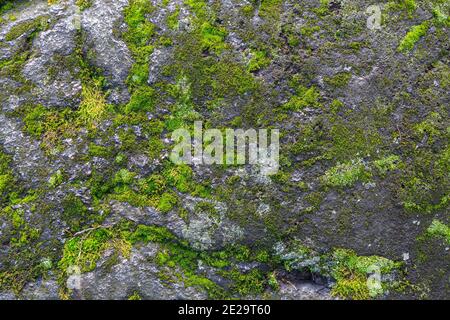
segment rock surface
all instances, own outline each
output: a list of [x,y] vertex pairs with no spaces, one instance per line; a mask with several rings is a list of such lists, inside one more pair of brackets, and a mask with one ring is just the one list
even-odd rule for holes
[[[388,1],[378,7],[383,17],[378,28],[369,28],[367,22],[377,18],[369,1],[213,0],[209,1],[157,0],[101,0],[17,1],[9,0],[0,2],[0,299],[214,299],[218,298],[279,299],[449,299],[450,190],[449,1]],[[269,177],[256,165],[175,165],[168,159],[174,144],[170,133],[183,126],[192,129],[193,121],[202,121],[205,128],[259,129],[276,128],[280,130],[280,171]],[[373,286],[370,281],[379,274],[383,285]]]

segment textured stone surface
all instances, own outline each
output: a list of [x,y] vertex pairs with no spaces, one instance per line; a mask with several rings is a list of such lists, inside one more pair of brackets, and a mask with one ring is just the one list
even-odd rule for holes
[[[382,6],[383,22],[380,30],[367,29],[369,1],[272,1],[93,0],[83,9],[74,1],[33,1],[13,1],[13,8],[0,11],[0,244],[0,299],[127,299],[131,297],[147,299],[263,298],[286,299],[449,298],[449,263],[450,131],[448,2],[442,1],[388,1]],[[207,128],[277,128],[281,131],[280,174],[268,177],[256,166],[174,166],[168,159],[172,147],[171,132],[180,125],[191,126],[194,120],[202,120]],[[364,286],[376,267],[383,263],[389,266],[383,274],[386,289],[374,295]],[[64,283],[69,276],[67,266],[82,268],[80,289],[70,290]],[[413,34],[423,26],[426,30],[422,35]]]

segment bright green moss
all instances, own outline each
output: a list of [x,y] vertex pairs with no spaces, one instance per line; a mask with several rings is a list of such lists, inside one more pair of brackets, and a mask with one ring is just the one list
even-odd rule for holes
[[201,42],[203,50],[211,51],[212,52],[219,53],[223,51],[226,47],[224,40],[227,34],[226,29],[222,27],[213,26],[208,22],[204,22],[202,25],[200,30],[201,34]]
[[70,239],[64,244],[63,255],[58,264],[58,266],[64,274],[69,271],[69,268],[78,267],[81,272],[90,272],[96,268],[96,264],[99,259],[108,246],[108,241],[112,239],[112,232],[106,229],[97,229],[90,232],[83,236],[81,236]]
[[344,108],[345,106],[343,102],[337,99],[334,99],[330,105],[330,109],[333,114],[336,114]]
[[179,165],[165,170],[164,175],[166,177],[168,185],[177,188],[181,192],[185,193],[192,189],[192,177],[193,173],[191,168],[186,165]]
[[125,185],[129,185],[133,183],[136,174],[131,172],[126,169],[120,169],[115,175],[113,181],[114,184],[118,187]]
[[161,211],[163,213],[167,213],[173,209],[174,207],[178,202],[178,197],[174,194],[170,192],[165,192],[161,197],[159,201],[158,207],[157,207],[159,211]]
[[360,159],[355,161],[349,162],[343,164],[339,164],[333,168],[329,169],[321,179],[324,184],[331,187],[341,187],[341,188],[353,186],[356,182],[361,181],[367,181],[371,176],[370,172],[367,171],[364,165]]
[[281,0],[262,0],[260,3],[259,11],[259,15],[264,18],[267,19],[278,21],[279,18],[282,11],[282,5],[283,1]]
[[89,148],[89,154],[91,157],[95,157],[108,158],[112,156],[114,151],[112,148],[103,146],[97,145],[93,143],[90,143]]
[[409,17],[412,18],[418,6],[415,0],[395,0],[389,2],[386,7],[386,10],[391,11],[389,10],[399,11],[403,11],[408,14]]
[[427,230],[428,234],[434,237],[439,237],[445,239],[446,243],[450,246],[450,227],[444,224],[438,220],[433,220],[432,224],[430,226]]
[[24,211],[20,209],[16,210],[13,210],[9,207],[2,211],[7,214],[11,220],[14,230],[11,235],[9,243],[11,247],[16,248],[21,248],[25,247],[34,241],[38,240],[40,236],[40,230],[31,226],[29,223],[27,223],[24,217]]
[[132,295],[127,299],[131,301],[142,300],[142,299],[138,292],[134,292],[133,295]]
[[222,272],[222,275],[234,281],[230,289],[235,292],[241,296],[256,295],[263,293],[266,285],[266,278],[261,271],[257,269],[253,269],[246,273],[242,273],[235,269],[226,272]]
[[4,13],[9,10],[11,10],[14,6],[14,1],[10,1],[2,0],[0,2],[0,15]]
[[152,226],[139,225],[135,231],[129,236],[129,239],[133,245],[140,242],[147,243],[151,242],[164,243],[175,240],[175,236],[171,233],[164,227]]
[[267,56],[267,55],[266,51],[254,51],[254,50],[251,52],[252,56],[248,64],[247,68],[249,72],[253,72],[257,71],[266,67],[270,64],[271,60]]
[[422,24],[418,25],[412,27],[405,36],[400,43],[399,48],[398,46],[398,51],[401,52],[405,53],[412,50],[417,42],[424,36],[425,36],[430,26],[430,25],[429,21],[424,21]]
[[137,112],[150,112],[154,110],[155,91],[149,87],[143,87],[134,91],[128,104],[126,105],[125,110],[126,113]]
[[48,183],[51,188],[54,188],[60,185],[64,182],[64,175],[62,171],[61,170],[57,170],[49,179]]
[[105,118],[110,107],[106,102],[106,95],[102,91],[100,87],[92,85],[85,84],[82,89],[82,100],[79,106],[77,113],[77,120],[84,125],[92,126],[97,124]]
[[153,35],[154,25],[149,22],[146,18],[146,14],[149,14],[153,12],[154,8],[152,7],[150,2],[142,0],[133,0],[129,2],[129,6],[125,8],[124,13],[124,18],[129,28],[129,32],[126,33],[125,37],[127,41],[131,43],[134,47],[132,49],[138,50],[142,47],[146,46],[150,40],[152,35]]
[[194,13],[198,20],[202,21],[207,20],[208,10],[208,5],[207,1],[203,0],[184,0],[184,2]]
[[317,15],[321,16],[325,16],[329,14],[330,13],[329,6],[331,1],[329,0],[320,0],[320,6],[317,8],[313,10]]
[[374,161],[374,165],[375,167],[381,175],[386,175],[389,171],[398,170],[401,164],[401,160],[399,156],[395,155],[391,155],[389,156],[379,160]]
[[316,108],[321,106],[320,100],[321,96],[319,91],[313,86],[308,88],[301,86],[297,88],[297,94],[292,97],[286,104],[282,106],[284,110],[296,111],[300,111],[305,108],[309,107],[310,108]]
[[320,27],[318,26],[303,26],[300,30],[300,34],[304,37],[310,37],[317,32],[320,31]]
[[0,151],[0,204],[2,204],[3,200],[7,198],[7,193],[11,190],[13,185],[14,179],[12,172],[10,168],[10,164],[11,158],[7,155],[4,153]]
[[148,60],[150,55],[153,51],[154,47],[150,44],[155,31],[154,30],[155,26],[146,19],[146,15],[151,13],[154,9],[149,1],[141,0],[132,0],[124,10],[124,19],[128,27],[128,31],[124,33],[123,37],[131,51],[135,60],[135,64],[131,68],[128,80],[128,84],[133,89],[145,85],[148,78],[149,67]]
[[336,282],[332,290],[332,294],[344,298],[348,298],[356,300],[365,300],[377,297],[381,295],[387,290],[388,286],[379,279],[381,283],[370,281],[371,279],[378,280],[373,278],[369,278],[370,274],[379,273],[380,277],[385,274],[389,274],[401,267],[401,264],[382,257],[374,256],[369,257],[356,255],[356,253],[350,250],[338,249],[333,254],[334,264],[332,268],[332,275]]
[[[439,27],[450,27],[450,14],[449,16],[448,11],[448,9],[446,14],[445,12],[445,8],[446,7],[437,5],[433,8],[433,12],[434,20],[435,24]],[[447,2],[447,6],[448,8],[448,4]]]

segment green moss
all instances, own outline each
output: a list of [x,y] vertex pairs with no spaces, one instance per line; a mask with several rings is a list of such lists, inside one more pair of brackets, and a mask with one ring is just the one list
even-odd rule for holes
[[347,120],[338,120],[332,125],[327,134],[332,142],[329,146],[326,152],[326,158],[330,159],[334,159],[342,162],[351,160],[355,157],[366,156],[374,156],[378,147],[382,141],[381,137],[377,130],[371,127],[370,123],[366,120],[355,119],[351,117]]
[[134,292],[133,295],[132,295],[127,299],[131,301],[132,300],[142,300],[142,299],[138,292]]
[[330,105],[330,109],[333,114],[336,114],[344,108],[345,106],[343,102],[337,99],[334,99]]
[[249,72],[254,72],[266,67],[270,64],[271,60],[267,57],[267,53],[264,51],[254,51],[254,50],[251,52],[252,56],[248,64],[247,68]]
[[169,15],[167,17],[167,25],[170,29],[175,30],[177,30],[179,26],[179,20],[180,10],[180,6],[178,5],[176,5],[176,7],[174,11]]
[[352,76],[353,75],[349,72],[341,72],[331,77],[325,77],[324,79],[325,83],[333,87],[338,88],[343,88],[347,86]]
[[[402,263],[393,261],[383,257],[377,256],[359,256],[353,250],[339,248],[320,254],[305,246],[300,241],[294,241],[289,243],[287,249],[279,258],[284,265],[287,271],[300,270],[331,277],[335,281],[332,288],[332,294],[340,298],[362,300],[380,297],[390,289],[395,288],[400,284],[403,279],[399,274],[402,269]],[[378,277],[370,277],[377,274],[380,276],[379,283],[372,281]]]
[[29,245],[34,241],[38,240],[40,236],[40,230],[31,226],[27,223],[26,223],[24,219],[24,215],[23,211],[19,210],[13,210],[12,213],[12,218],[14,230],[14,233],[10,239],[9,245],[14,248],[21,248],[25,247]]
[[246,273],[242,273],[235,269],[230,271],[222,272],[222,275],[232,280],[233,282],[231,290],[242,296],[257,295],[263,293],[266,285],[266,278],[261,271],[257,269],[253,269]]
[[433,220],[432,224],[430,226],[427,230],[427,233],[431,236],[435,237],[442,238],[445,240],[448,245],[450,245],[450,227],[444,224],[438,220]]
[[129,113],[132,112],[150,112],[154,110],[155,91],[149,87],[142,87],[133,92],[130,101],[125,108],[125,112]]
[[241,7],[241,14],[246,17],[252,17],[254,15],[255,9],[251,4],[249,4]]
[[91,126],[97,124],[105,118],[109,109],[112,108],[106,102],[106,96],[103,92],[99,86],[89,84],[85,83],[82,89],[82,100],[79,106],[77,113],[77,121],[81,122],[82,124]]
[[135,178],[136,174],[131,172],[126,169],[120,169],[115,175],[113,181],[117,188],[118,187],[125,185],[129,185],[133,183]]
[[1,15],[7,11],[12,9],[13,7],[14,9],[14,1],[10,1],[2,0],[0,2],[0,15]]
[[167,183],[166,179],[163,175],[157,174],[153,174],[148,178],[144,180],[143,179],[140,183],[141,190],[147,194],[152,195],[159,195],[163,193],[166,189]]
[[324,184],[331,187],[341,187],[339,188],[349,187],[353,186],[356,182],[361,181],[367,181],[371,177],[371,173],[367,171],[364,165],[360,159],[355,161],[349,162],[343,164],[339,164],[327,171],[321,179]]
[[80,198],[71,193],[65,197],[62,202],[63,211],[62,215],[62,219],[67,225],[71,232],[78,232],[87,227],[93,223],[100,223],[104,218],[98,213],[93,211],[91,212],[81,200]]
[[175,240],[177,238],[164,227],[152,226],[139,225],[135,231],[129,236],[129,239],[133,245],[140,242],[144,243],[155,242],[160,243],[164,243]]
[[162,194],[161,199],[160,197],[159,203],[157,208],[163,213],[167,213],[173,209],[174,207],[178,202],[178,197],[174,194],[170,192],[165,192],[167,193]]
[[2,195],[8,190],[11,185],[13,181],[13,177],[12,175],[8,173],[9,174],[4,174],[0,175],[0,194],[2,194]]
[[329,6],[331,1],[329,0],[320,0],[320,5],[319,7],[314,9],[313,11],[318,15],[322,17],[322,16],[326,16],[326,15],[330,14]]
[[48,26],[48,21],[50,17],[46,15],[27,21],[25,21],[12,27],[5,36],[5,41],[10,41],[14,40],[22,35],[26,33],[36,33],[45,30]]
[[92,6],[94,0],[77,0],[76,3],[76,4],[82,11]]
[[57,170],[49,179],[48,183],[51,188],[54,188],[60,185],[64,182],[64,175],[62,171],[61,170]]
[[292,97],[286,104],[282,106],[283,109],[293,111],[300,111],[303,109],[308,107],[313,108],[317,108],[321,106],[320,100],[321,96],[319,91],[313,86],[308,88],[301,86],[297,88],[297,94]]
[[94,144],[95,143],[90,143],[89,146],[89,155],[92,157],[97,157],[106,158],[104,159],[110,158],[113,154],[114,150],[112,148],[98,145]]
[[36,138],[41,139],[41,147],[49,153],[59,149],[63,138],[67,138],[74,134],[76,129],[75,118],[75,114],[72,110],[68,108],[61,110],[53,110],[45,108],[41,104],[33,107],[26,107],[22,112],[24,113],[23,120],[25,124],[24,129],[27,133]]
[[437,112],[431,112],[425,120],[415,125],[413,129],[415,134],[419,140],[424,140],[422,139],[427,138],[427,143],[431,145],[438,139],[442,137],[442,131],[440,127],[443,120],[443,117]]
[[344,298],[348,298],[358,300],[365,300],[377,297],[381,295],[387,290],[389,286],[381,281],[378,286],[376,282],[371,284],[369,276],[372,273],[379,272],[380,276],[391,273],[396,270],[401,268],[402,264],[390,260],[382,257],[374,256],[369,257],[356,255],[356,253],[350,250],[338,249],[333,254],[334,264],[332,268],[332,275],[336,282],[332,290],[332,294]]
[[[434,23],[439,27],[450,27],[450,16],[448,13],[448,9],[446,14],[444,5],[440,6],[441,5],[436,5],[433,9]],[[447,4],[447,10],[448,8],[448,2]]]
[[64,246],[63,255],[58,264],[58,266],[63,273],[66,273],[70,268],[79,267],[81,272],[90,272],[96,268],[96,264],[99,259],[108,246],[108,241],[112,239],[112,235],[111,231],[104,229],[97,229],[84,235],[67,240]]
[[129,5],[124,10],[124,19],[129,29],[123,35],[123,37],[131,51],[136,62],[132,67],[129,75],[128,82],[129,86],[133,89],[146,85],[149,69],[148,59],[154,48],[151,43],[154,32],[155,26],[146,19],[146,15],[152,13],[154,9],[150,2],[142,0],[134,0],[129,2]]
[[321,30],[319,26],[303,26],[300,30],[300,34],[304,37],[310,37],[315,33]]
[[[430,213],[444,209],[448,207],[450,203],[450,177],[447,172],[450,172],[450,148],[448,145],[447,124],[444,120],[446,117],[437,113],[433,112],[425,120],[414,126],[413,136],[413,140],[410,147],[410,160],[405,166],[402,177],[402,186],[399,192],[400,197],[404,206],[408,211],[422,213]],[[417,145],[423,146],[417,149]]]
[[139,149],[139,146],[136,134],[132,128],[126,128],[128,129],[123,128],[125,129],[120,129],[118,134],[120,141],[121,144],[120,149],[124,151],[130,151]]
[[178,165],[165,170],[164,175],[167,179],[167,183],[169,186],[177,188],[181,192],[185,193],[192,189],[192,177],[193,173],[191,168],[186,165]]
[[401,52],[405,53],[412,50],[417,42],[424,36],[425,36],[430,26],[430,25],[429,21],[424,21],[422,24],[418,25],[412,27],[401,41],[398,47],[398,51]]
[[399,156],[395,155],[391,155],[389,156],[379,160],[374,161],[374,165],[375,167],[382,176],[386,175],[389,171],[393,171],[399,169],[401,165],[401,160]]
[[12,171],[10,167],[11,158],[7,155],[4,153],[0,151],[0,205],[6,202],[7,199],[10,191],[12,191],[14,184],[14,177],[12,173]]
[[318,210],[324,199],[324,197],[322,193],[320,192],[314,192],[312,193],[311,193],[306,196],[305,195],[305,199],[314,209]]
[[213,52],[218,53],[222,52],[226,47],[224,40],[227,34],[226,29],[222,27],[213,26],[210,22],[204,22],[201,27],[200,31],[201,33],[201,41],[202,49]]
[[396,0],[389,2],[386,7],[386,10],[391,11],[389,10],[398,11],[402,11],[404,12],[409,16],[407,17],[412,18],[418,6],[415,0]]

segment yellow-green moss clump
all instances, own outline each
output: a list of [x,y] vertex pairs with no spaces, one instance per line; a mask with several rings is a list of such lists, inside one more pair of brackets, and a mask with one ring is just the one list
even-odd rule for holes
[[422,23],[422,24],[414,26],[411,28],[402,40],[398,48],[398,51],[403,52],[407,52],[412,50],[417,42],[426,34],[428,30],[430,25],[429,21],[426,21]]
[[446,225],[440,221],[438,220],[433,220],[432,224],[430,226],[427,230],[428,235],[444,239],[449,246],[450,244],[450,226]]

